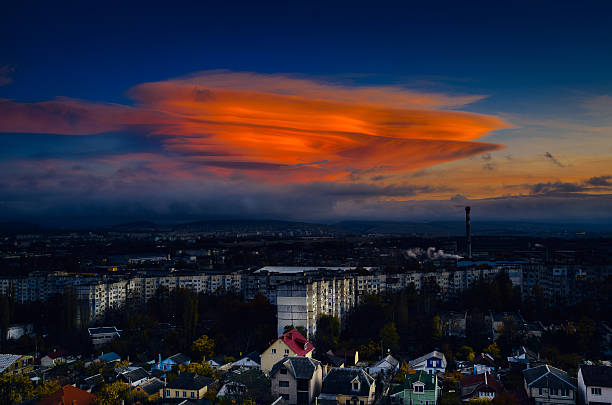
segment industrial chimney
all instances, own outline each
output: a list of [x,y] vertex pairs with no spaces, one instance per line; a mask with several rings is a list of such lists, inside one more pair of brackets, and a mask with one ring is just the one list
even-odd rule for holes
[[472,259],[471,235],[471,231],[470,216],[471,207],[466,205],[465,209],[466,213],[466,227],[467,249],[467,255],[468,259]]

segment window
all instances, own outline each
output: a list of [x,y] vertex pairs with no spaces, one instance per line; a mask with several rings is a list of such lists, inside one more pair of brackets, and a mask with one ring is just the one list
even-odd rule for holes
[[183,391],[183,398],[186,398],[187,396],[187,392],[185,391]]
[[561,389],[561,395],[565,397],[568,397],[569,395],[569,390],[567,389]]
[[351,405],[351,402],[348,398],[346,401],[346,405]]
[[591,394],[594,395],[601,395],[601,388],[592,387],[591,390]]
[[280,369],[280,374],[284,374],[283,375],[287,374],[287,369],[283,367],[283,368]]
[[364,405],[364,401],[362,400],[360,400],[360,405]]
[[279,387],[289,387],[289,383],[290,382],[281,380],[280,382],[279,380]]
[[539,394],[540,396],[543,395],[543,391],[542,388],[539,388]]
[[359,389],[359,382],[353,382],[352,387],[353,391],[358,391]]
[[284,352],[284,354],[288,355],[289,353],[289,349],[285,349]]
[[191,394],[191,398],[195,398],[195,394],[192,390]]
[[290,399],[290,395],[288,394],[281,394],[281,397],[285,400],[289,401]]
[[179,391],[175,391],[175,397],[179,397]]
[[274,354],[276,354],[276,350],[274,347],[272,350],[271,348],[271,353]]
[[420,385],[415,385],[414,388],[414,392],[417,393],[423,393],[424,391],[424,386]]
[[166,390],[166,397],[170,397],[170,390]]

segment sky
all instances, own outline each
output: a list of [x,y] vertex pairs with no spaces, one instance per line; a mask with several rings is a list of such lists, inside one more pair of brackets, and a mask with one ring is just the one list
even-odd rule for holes
[[179,221],[226,218],[277,219],[312,221],[366,220],[423,221],[462,219],[464,205],[471,205],[474,220],[612,223],[612,5],[608,2],[283,2],[31,2],[3,4],[0,26],[0,221],[91,223],[142,220]]

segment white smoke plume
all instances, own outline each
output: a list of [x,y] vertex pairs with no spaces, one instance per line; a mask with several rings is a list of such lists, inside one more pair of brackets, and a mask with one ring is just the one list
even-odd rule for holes
[[412,248],[407,250],[406,253],[408,256],[418,260],[426,259],[430,260],[443,259],[445,258],[458,260],[464,258],[458,255],[445,253],[442,249],[437,250],[435,247],[430,247],[425,250],[418,248]]

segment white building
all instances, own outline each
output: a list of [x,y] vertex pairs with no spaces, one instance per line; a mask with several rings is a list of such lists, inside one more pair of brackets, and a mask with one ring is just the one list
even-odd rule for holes
[[612,404],[612,367],[606,366],[581,365],[578,374],[578,395],[581,405],[608,405]]

